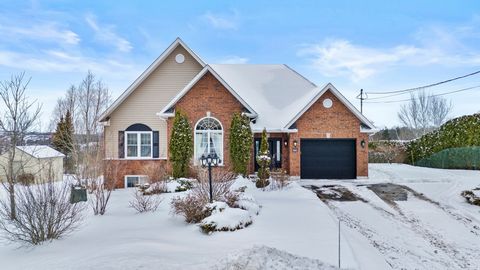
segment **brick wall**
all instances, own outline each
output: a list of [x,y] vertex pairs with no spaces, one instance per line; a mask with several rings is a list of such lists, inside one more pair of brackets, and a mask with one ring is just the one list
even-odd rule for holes
[[[356,139],[356,148],[357,176],[368,176],[368,134],[360,133],[360,120],[334,95],[328,90],[324,95],[317,100],[296,122],[298,133],[291,133],[289,137],[290,165],[290,174],[293,176],[300,176],[300,138],[328,138],[328,132],[331,138],[351,138]],[[326,109],[322,103],[325,98],[330,98],[333,102],[333,107]],[[293,152],[293,142],[295,139],[298,143],[297,148],[297,152]],[[362,140],[365,140],[365,148],[362,148],[360,144]]]
[[[175,106],[176,110],[180,110],[187,114],[192,129],[195,129],[195,126],[200,119],[206,117],[208,112],[210,112],[210,116],[219,120],[223,127],[224,140],[223,141],[224,157],[223,163],[224,167],[220,169],[229,169],[231,165],[229,153],[229,131],[233,113],[236,112],[242,112],[243,106],[209,71],[190,89],[187,94],[180,99]],[[167,123],[168,131],[168,141],[169,141],[173,122],[173,118],[169,118]]]
[[107,160],[104,170],[105,181],[116,181],[116,188],[125,188],[125,175],[149,175],[155,167],[161,171],[165,171],[166,175],[169,172],[166,170],[167,160],[149,159],[147,160]]

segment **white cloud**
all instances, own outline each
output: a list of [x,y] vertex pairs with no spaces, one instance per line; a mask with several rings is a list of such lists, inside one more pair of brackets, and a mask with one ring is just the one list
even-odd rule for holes
[[452,66],[478,66],[480,62],[480,50],[476,47],[471,48],[466,40],[475,37],[474,28],[464,26],[453,28],[446,28],[438,26],[430,26],[421,29],[415,33],[414,38],[409,44],[401,44],[387,48],[357,45],[346,39],[327,39],[322,42],[305,46],[299,51],[299,55],[309,58],[312,67],[326,76],[348,76],[353,82],[365,79],[386,71],[391,68],[435,65]]
[[238,27],[238,22],[239,16],[238,12],[234,10],[229,14],[215,14],[209,11],[208,11],[201,16],[204,20],[206,20],[209,24],[215,28],[220,29],[228,30],[229,29],[237,29]]
[[66,44],[75,45],[80,42],[80,37],[76,33],[72,31],[67,29],[63,29],[57,24],[53,22],[44,22],[46,23],[35,24],[32,26],[27,27],[8,25],[0,25],[0,34],[5,37],[5,36],[9,36],[17,39],[22,38],[20,39],[38,40],[47,41],[58,42]]
[[221,64],[246,64],[249,60],[250,59],[238,56],[233,55],[220,59],[219,62]]
[[0,50],[0,66],[30,71],[49,72],[84,72],[87,70],[91,70],[95,73],[120,76],[123,74],[138,73],[137,68],[130,64],[122,62],[112,58],[95,58],[87,57],[81,54],[75,54],[60,50],[48,50],[40,52],[36,52],[35,54],[23,53],[5,50]]
[[116,47],[118,51],[125,52],[130,52],[133,47],[129,41],[115,33],[113,25],[99,25],[96,18],[93,14],[87,14],[85,18],[86,22],[95,33],[97,39],[109,45]]

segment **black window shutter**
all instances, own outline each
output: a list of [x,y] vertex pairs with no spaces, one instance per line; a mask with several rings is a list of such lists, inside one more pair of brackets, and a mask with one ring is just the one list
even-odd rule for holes
[[159,131],[153,131],[153,158],[159,158]]
[[124,148],[124,144],[125,140],[124,135],[124,131],[118,131],[118,158],[123,158],[125,157]]

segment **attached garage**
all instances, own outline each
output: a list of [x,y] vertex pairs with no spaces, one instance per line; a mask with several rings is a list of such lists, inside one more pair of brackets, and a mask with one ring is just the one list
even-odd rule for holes
[[300,156],[301,170],[300,175],[302,179],[356,179],[356,139],[300,139]]

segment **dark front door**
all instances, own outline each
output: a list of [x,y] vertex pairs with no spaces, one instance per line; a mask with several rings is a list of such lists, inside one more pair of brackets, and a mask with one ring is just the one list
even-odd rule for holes
[[352,179],[356,178],[356,145],[354,139],[301,139],[300,143],[301,157],[300,165],[301,177],[303,179]]
[[[270,168],[272,169],[277,168],[281,168],[282,166],[282,161],[281,163],[282,157],[282,139],[280,138],[269,138],[268,141],[268,146],[269,152],[271,159],[271,163]],[[257,162],[256,161],[256,157],[260,149],[261,139],[262,138],[255,138],[254,141],[254,152],[255,162],[254,160],[255,167],[255,171],[259,171],[258,170],[259,167]]]

